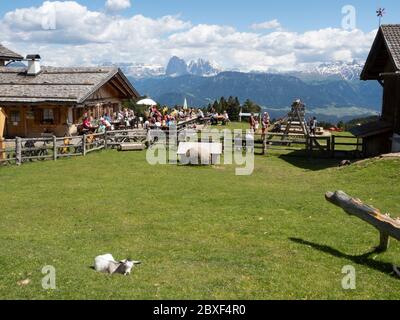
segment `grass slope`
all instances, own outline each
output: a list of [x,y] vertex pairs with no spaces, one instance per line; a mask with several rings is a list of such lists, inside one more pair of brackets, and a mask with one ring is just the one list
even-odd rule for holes
[[[325,191],[341,189],[395,215],[400,212],[399,161],[373,161],[342,169],[335,168],[336,161],[271,156],[257,157],[254,175],[247,177],[235,177],[234,167],[208,167],[148,166],[144,153],[119,153],[115,151],[104,151],[80,158],[29,164],[18,167],[0,168],[0,298],[7,299],[270,299],[400,299],[400,280],[391,275],[393,263],[400,264],[400,245],[395,240],[386,254],[367,254],[378,242],[378,234],[373,228],[358,220],[350,217],[324,200]],[[98,274],[90,269],[94,256],[109,252],[119,259],[130,257],[144,261],[130,277]],[[41,288],[41,268],[51,264],[57,269],[57,291],[46,291]],[[346,265],[354,265],[357,271],[357,290],[349,292],[341,289],[342,269]],[[17,282],[28,277],[32,282],[26,286],[19,286]]]

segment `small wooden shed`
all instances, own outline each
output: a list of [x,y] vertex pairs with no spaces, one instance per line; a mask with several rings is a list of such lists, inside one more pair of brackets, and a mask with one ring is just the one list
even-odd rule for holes
[[390,153],[392,150],[392,138],[394,134],[400,133],[400,24],[394,25],[382,25],[379,29],[361,75],[361,80],[365,81],[374,80],[379,82],[383,88],[383,97],[381,118],[376,122],[352,129],[351,132],[356,136],[364,139],[364,152],[366,156],[373,156],[385,153]]

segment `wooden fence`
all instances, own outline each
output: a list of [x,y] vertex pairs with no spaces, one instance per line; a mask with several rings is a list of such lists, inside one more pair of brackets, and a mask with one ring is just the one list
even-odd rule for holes
[[114,131],[102,133],[90,134],[80,136],[66,137],[27,138],[3,139],[0,143],[0,165],[13,164],[21,165],[26,162],[52,160],[56,161],[56,159],[79,156],[85,156],[90,153],[104,149],[111,148],[126,142],[141,142],[146,143],[148,134],[145,130],[126,130],[124,131]]
[[[142,129],[127,130],[109,131],[104,133],[88,134],[82,136],[66,137],[57,137],[53,136],[40,138],[26,138],[4,139],[0,140],[0,165],[15,164],[20,165],[26,162],[52,160],[56,161],[56,159],[79,156],[85,156],[92,152],[110,148],[116,148],[122,144],[137,143],[148,145],[155,142],[163,142],[156,139],[162,131],[168,138],[169,130],[163,131],[160,129],[152,129],[148,130]],[[198,118],[194,118],[180,123],[175,128],[178,133],[192,126],[198,122]]]
[[[72,137],[60,137],[26,138],[4,139],[0,141],[0,164],[15,164],[20,165],[26,162],[50,160],[79,156],[85,156],[90,153],[104,149],[116,148],[122,144],[136,143],[148,146],[152,144],[164,144],[170,149],[170,143],[177,147],[179,141],[184,141],[187,128],[195,124],[197,119],[192,119],[181,124],[173,130],[147,130],[141,129],[110,131],[104,133],[90,134]],[[263,155],[274,151],[283,152],[291,152],[288,154],[323,157],[363,157],[362,141],[352,136],[314,136],[306,137],[294,134],[286,135],[280,133],[254,134],[254,140],[250,141],[251,145],[246,144],[246,131],[241,131],[241,137],[239,143],[236,137],[232,136],[231,141],[227,140],[222,136],[213,137],[213,130],[191,130],[189,134],[196,135],[199,142],[204,142],[204,134],[209,142],[221,142],[224,149],[233,147],[237,148],[238,144],[245,149],[252,148],[256,154]],[[168,139],[170,134],[176,134],[173,140]]]

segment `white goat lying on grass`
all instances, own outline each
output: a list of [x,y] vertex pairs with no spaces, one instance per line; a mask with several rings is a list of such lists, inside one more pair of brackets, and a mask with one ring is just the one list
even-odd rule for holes
[[135,265],[142,264],[138,261],[132,261],[127,259],[117,262],[111,254],[106,254],[96,257],[94,264],[94,269],[98,272],[113,274],[117,273],[125,275],[130,275]]

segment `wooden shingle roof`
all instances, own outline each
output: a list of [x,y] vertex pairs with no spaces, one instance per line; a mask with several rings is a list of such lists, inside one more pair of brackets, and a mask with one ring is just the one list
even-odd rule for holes
[[398,25],[384,25],[381,27],[382,29],[386,44],[390,53],[397,70],[400,70],[400,24],[396,24]]
[[24,58],[20,55],[3,46],[4,45],[0,44],[0,59],[3,60],[14,60],[19,61],[23,59]]
[[380,74],[388,72],[396,72],[400,71],[400,23],[395,25],[382,25],[379,30],[371,49],[363,70],[361,74],[361,80],[377,80],[382,78]]
[[103,67],[99,68],[64,68],[42,67],[41,73],[35,76],[30,76],[26,74],[27,68],[14,68],[0,67],[0,103],[10,102],[27,103],[51,102],[82,103],[105,84],[111,82],[121,90],[127,98],[135,99],[139,97],[138,93],[124,75],[120,69]]

